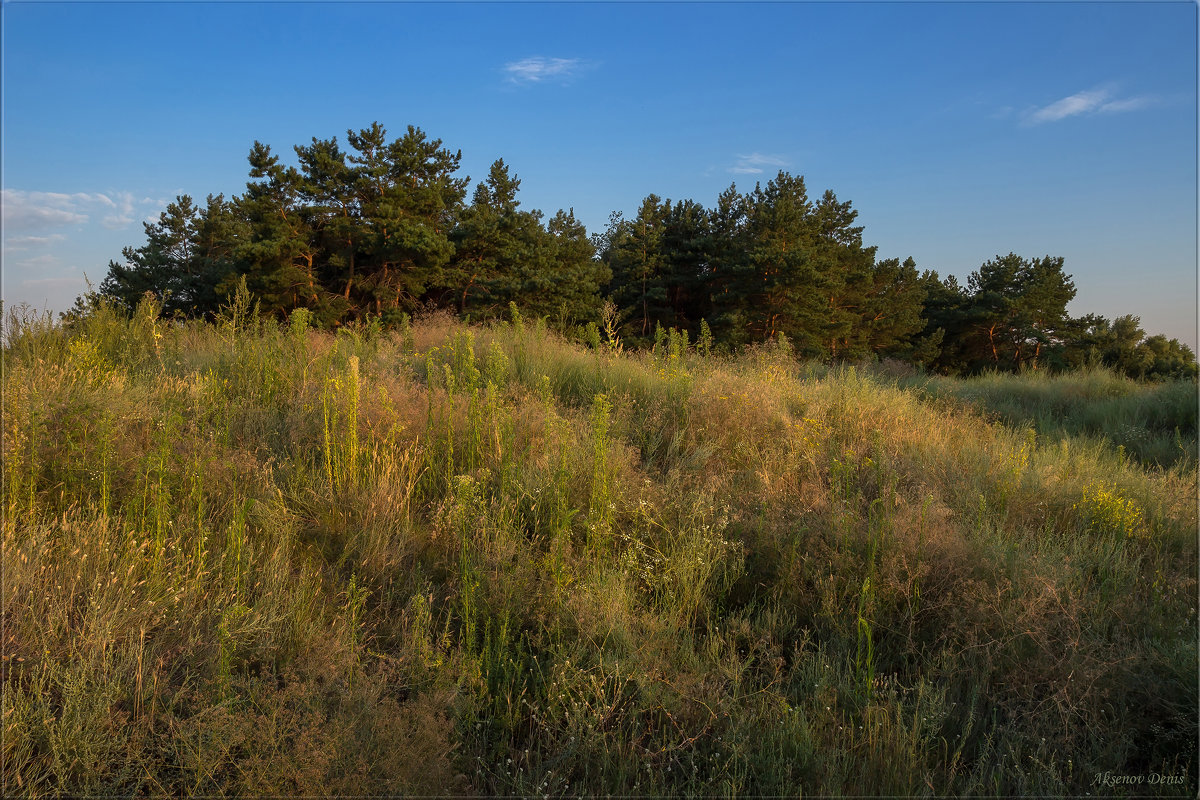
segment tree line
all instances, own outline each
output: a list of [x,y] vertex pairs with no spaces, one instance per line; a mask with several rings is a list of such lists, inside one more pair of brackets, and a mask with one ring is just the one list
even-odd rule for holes
[[785,172],[745,193],[731,185],[710,209],[692,199],[674,202],[649,194],[631,219],[614,212],[605,230],[590,236],[571,209],[550,216],[520,206],[519,180],[501,158],[467,198],[469,179],[456,177],[462,156],[413,126],[397,139],[378,123],[346,134],[346,149],[333,137],[294,147],[296,165],[287,165],[261,141],[251,147],[247,190],[239,196],[208,195],[203,207],[181,195],[152,223],[145,223],[145,244],[124,248],[120,261],[111,261],[98,293],[79,299],[78,309],[102,296],[130,308],[151,292],[169,313],[186,317],[213,317],[243,279],[263,313],[281,318],[302,307],[324,328],[372,318],[387,326],[423,309],[442,308],[477,321],[497,317],[512,304],[569,332],[596,321],[607,303],[625,341],[647,344],[663,329],[675,328],[730,349],[782,336],[802,355],[823,359],[897,358],[943,374],[969,374],[985,370],[1060,369],[1103,364],[1140,379],[1196,376],[1196,359],[1188,347],[1163,336],[1146,336],[1137,317],[1070,317],[1065,310],[1076,291],[1060,257],[997,256],[970,274],[966,285],[918,268],[912,259],[879,259],[874,246],[865,246],[855,210],[831,191],[810,198],[804,179]]

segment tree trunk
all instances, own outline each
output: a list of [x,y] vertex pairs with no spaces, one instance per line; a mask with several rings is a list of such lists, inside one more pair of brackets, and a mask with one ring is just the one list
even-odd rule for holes
[[463,290],[460,301],[460,316],[465,316],[465,306],[469,290],[474,285],[475,275],[472,275],[467,284]]

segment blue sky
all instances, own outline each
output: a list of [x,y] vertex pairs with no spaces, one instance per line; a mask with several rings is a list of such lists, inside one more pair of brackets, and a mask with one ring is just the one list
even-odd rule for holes
[[477,182],[499,156],[520,176],[522,204],[548,212],[572,206],[591,232],[602,230],[612,210],[633,213],[647,193],[711,205],[731,181],[744,191],[784,170],[805,176],[812,196],[831,189],[858,209],[866,243],[879,246],[879,258],[913,256],[919,267],[962,278],[996,254],[1062,255],[1078,289],[1072,313],[1138,314],[1145,329],[1197,346],[1197,5],[1190,3],[822,3],[721,4],[75,3],[5,2],[2,8],[3,300],[63,310],[84,287],[84,275],[98,283],[123,246],[143,243],[141,220],[153,217],[177,194],[241,193],[247,179],[246,155],[256,138],[288,158],[293,145],[381,122],[395,135],[411,123],[463,153],[463,172]]

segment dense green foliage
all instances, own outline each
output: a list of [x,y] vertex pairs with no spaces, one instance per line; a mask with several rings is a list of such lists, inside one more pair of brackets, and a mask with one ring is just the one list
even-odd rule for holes
[[496,316],[518,297],[531,313],[552,315],[565,325],[593,318],[607,274],[596,260],[586,232],[571,212],[560,211],[543,226],[540,212],[521,211],[516,195],[520,183],[499,160],[465,205],[466,179],[454,178],[461,156],[411,126],[403,137],[391,142],[378,122],[368,129],[347,132],[350,151],[343,150],[335,137],[294,148],[299,166],[285,166],[269,147],[256,141],[249,157],[251,180],[244,195],[228,200],[212,196],[201,210],[186,196],[169,206],[156,224],[146,224],[146,245],[124,250],[124,262],[112,262],[99,292],[132,310],[147,292],[153,293],[168,313],[212,318],[243,278],[265,314],[282,320],[298,307],[308,310],[323,328],[376,316],[391,324],[417,309],[437,304],[477,318]]
[[[512,302],[533,317],[548,317],[561,331],[596,320],[604,301],[613,302],[620,333],[629,342],[648,346],[660,326],[700,337],[702,322],[717,345],[734,348],[783,336],[804,356],[829,360],[893,357],[945,374],[1105,365],[1138,379],[1196,377],[1197,361],[1188,347],[1160,336],[1146,338],[1137,318],[1067,317],[1066,308],[1076,291],[1062,258],[999,256],[970,275],[967,288],[918,269],[912,259],[877,259],[876,248],[864,245],[856,211],[830,191],[810,200],[804,178],[784,173],[744,194],[731,185],[710,210],[692,199],[678,202],[647,195],[633,220],[614,212],[607,229],[590,237],[571,211],[560,211],[544,223],[542,212],[523,210],[517,197],[520,182],[499,159],[466,204],[467,178],[455,178],[461,157],[413,126],[393,142],[376,122],[369,129],[347,131],[348,151],[333,138],[295,147],[297,166],[285,166],[266,144],[255,142],[249,157],[251,181],[241,197],[210,196],[202,209],[183,195],[146,228],[146,244],[125,249],[121,262],[112,262],[99,293],[132,310],[148,291],[170,313],[211,319],[243,278],[264,312],[278,320],[303,307],[326,329],[376,316],[388,327],[419,309],[444,308],[475,321],[500,316]],[[95,296],[80,299],[83,312]]]
[[[212,324],[166,318],[146,299],[128,316],[105,301],[65,324],[10,316],[4,331],[1,793],[5,796],[388,796],[1171,795],[1197,794],[1197,540],[1195,406],[1180,384],[1137,384],[1101,370],[1053,380],[1033,376],[919,380],[887,361],[866,369],[796,359],[785,339],[722,357],[668,329],[651,349],[624,354],[611,306],[585,348],[522,316],[471,328],[442,313],[386,328],[376,319],[323,333],[304,307],[280,322],[258,315],[241,287]],[[1139,463],[1107,436],[1126,425],[1156,434],[1175,428],[1192,452],[1163,466]],[[341,274],[354,302],[408,292],[362,250]],[[434,250],[398,245],[388,258],[432,263]],[[1045,402],[1051,417],[1027,419]]]

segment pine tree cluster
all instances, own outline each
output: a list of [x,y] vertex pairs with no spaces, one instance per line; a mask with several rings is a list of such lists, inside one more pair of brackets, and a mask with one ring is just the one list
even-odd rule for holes
[[150,292],[169,314],[213,318],[243,278],[263,313],[282,319],[301,307],[323,328],[376,318],[385,326],[423,309],[444,308],[476,321],[500,316],[512,304],[569,332],[598,321],[607,303],[624,342],[650,343],[658,328],[676,329],[728,349],[783,335],[806,357],[825,359],[896,358],[945,375],[1033,368],[1065,369],[1102,364],[1138,378],[1195,377],[1196,356],[1176,339],[1145,335],[1138,318],[1069,317],[1066,308],[1076,291],[1060,257],[996,256],[970,275],[966,287],[933,271],[920,272],[912,259],[877,259],[876,247],[864,246],[856,211],[831,191],[811,200],[803,178],[785,172],[743,194],[732,184],[710,209],[693,200],[671,202],[651,193],[631,220],[614,212],[605,231],[590,236],[572,211],[559,211],[546,221],[540,211],[521,209],[518,180],[502,159],[495,162],[466,203],[469,179],[455,177],[462,157],[413,126],[395,140],[378,124],[348,133],[344,150],[336,137],[295,146],[296,165],[285,165],[269,146],[255,141],[249,156],[249,183],[240,197],[208,196],[203,208],[182,195],[145,229],[146,241],[111,263],[99,291],[78,299],[74,315],[103,296],[131,309]]

